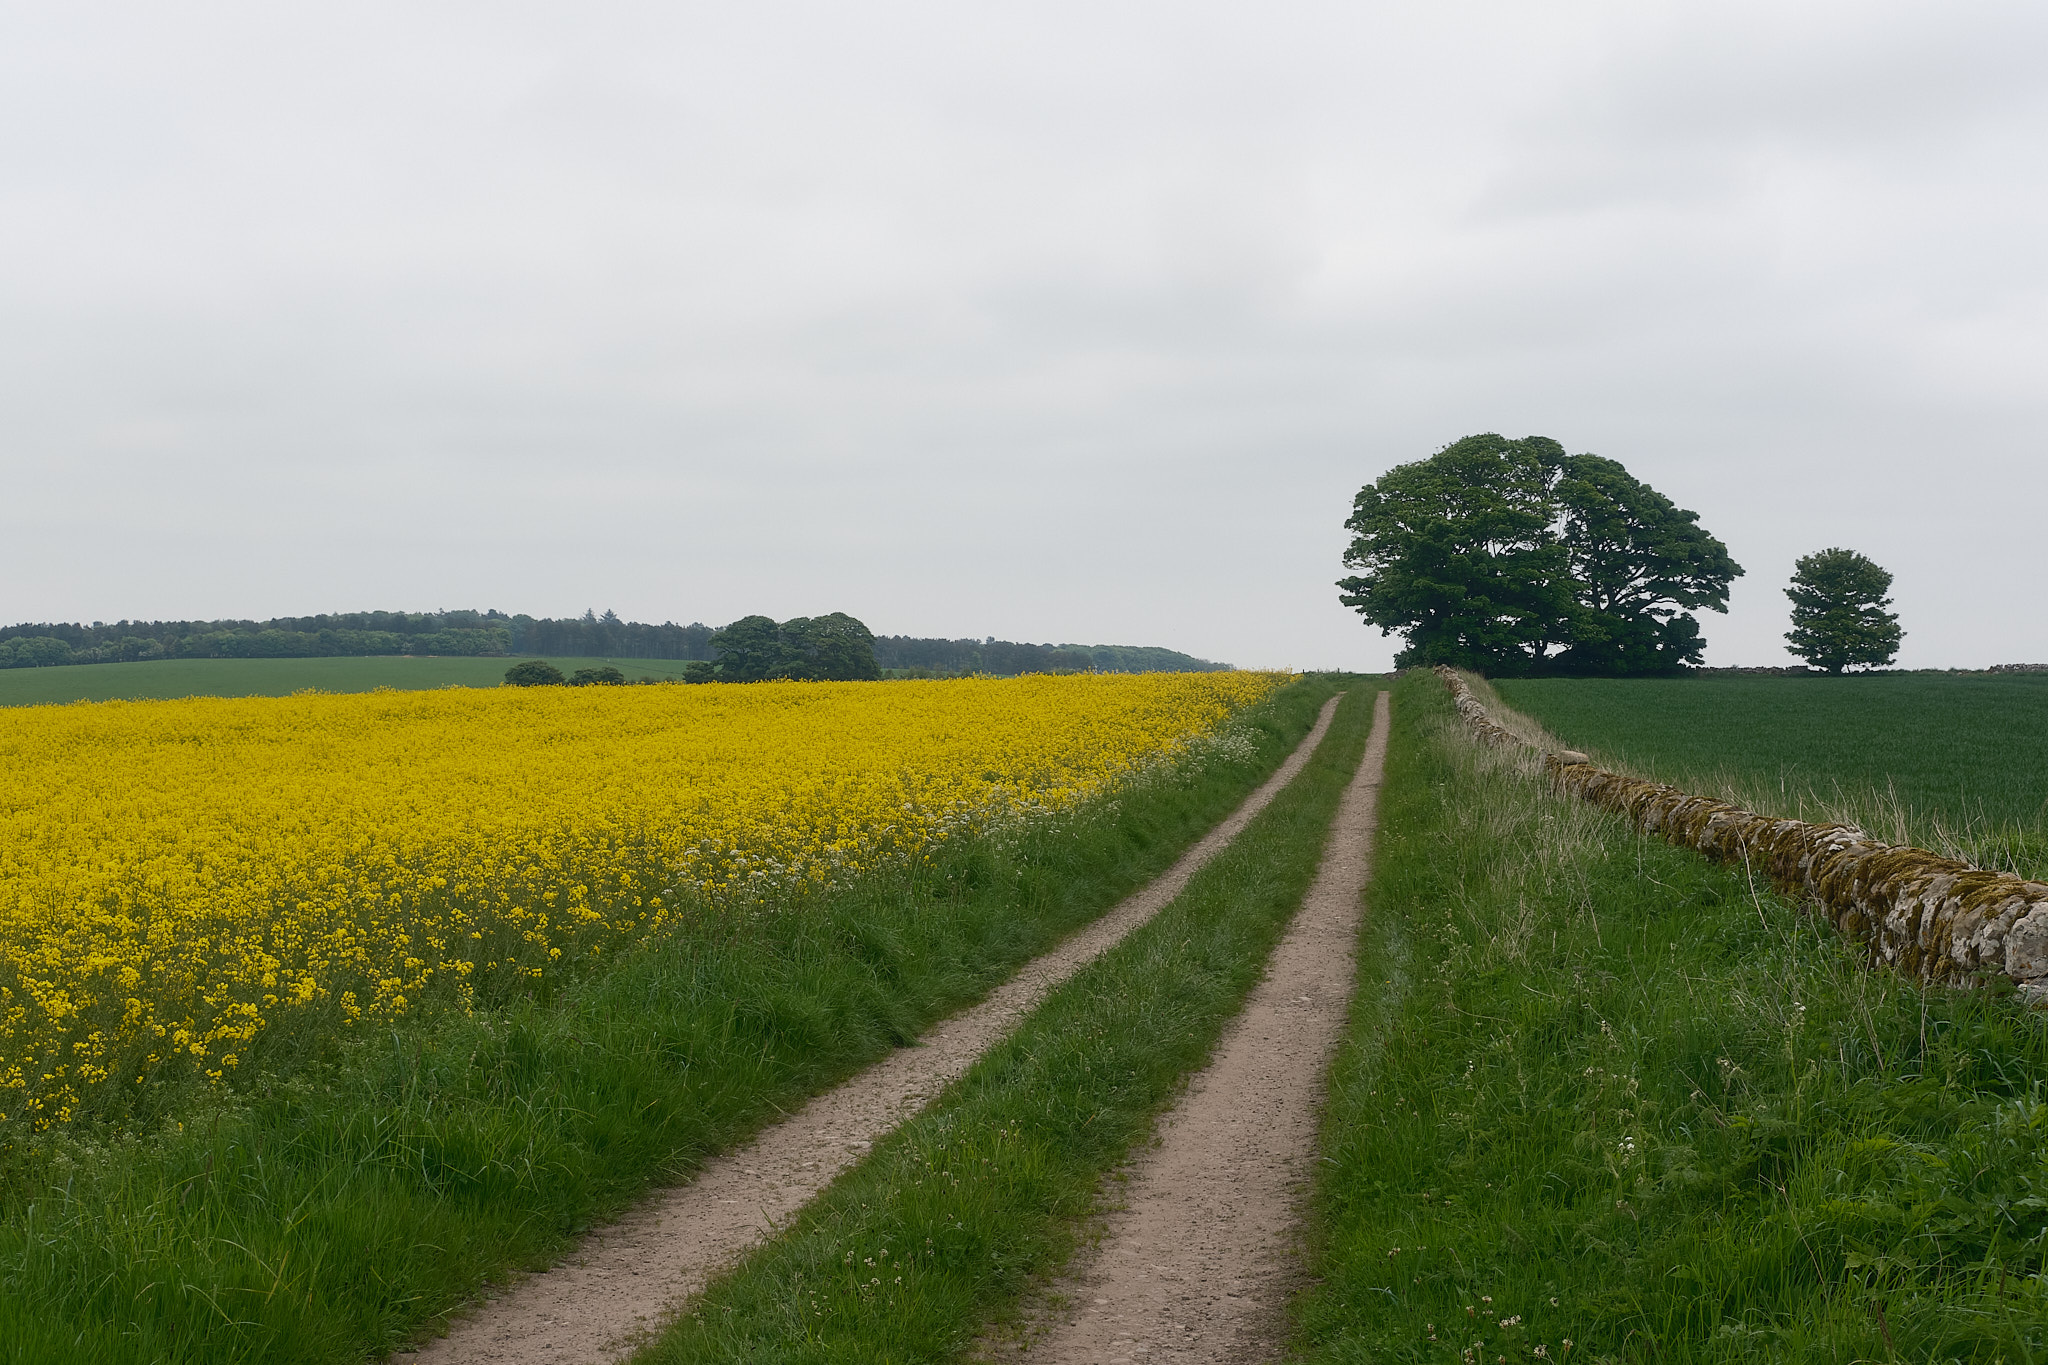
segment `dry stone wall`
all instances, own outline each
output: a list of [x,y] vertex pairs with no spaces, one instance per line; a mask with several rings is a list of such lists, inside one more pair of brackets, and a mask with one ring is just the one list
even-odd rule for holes
[[[1583,754],[1567,750],[1543,754],[1545,769],[1559,788],[1628,818],[1635,827],[1724,861],[1740,861],[1767,874],[1778,887],[1817,906],[1843,933],[1869,945],[1871,958],[1929,982],[1975,986],[2005,978],[2029,1001],[2048,1004],[2048,885],[1974,867],[1921,849],[1881,843],[1854,826],[1771,819],[1736,806],[1597,768]],[[1500,747],[1533,748],[1494,721],[1454,670],[1438,667],[1462,718],[1481,742]]]

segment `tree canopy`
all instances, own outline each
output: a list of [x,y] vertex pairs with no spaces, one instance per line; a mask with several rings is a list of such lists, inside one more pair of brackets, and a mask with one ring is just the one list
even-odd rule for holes
[[516,663],[507,669],[504,678],[505,684],[513,686],[550,686],[563,684],[566,680],[560,669],[545,660],[529,659]]
[[794,618],[780,624],[765,616],[751,615],[734,622],[714,634],[710,642],[717,655],[711,672],[718,681],[748,682],[772,679],[867,680],[881,676],[874,654],[874,637],[862,621],[838,612],[812,618]]
[[1464,438],[1422,461],[1396,467],[1358,493],[1347,527],[1354,534],[1343,564],[1361,572],[1339,581],[1341,600],[1384,633],[1401,632],[1408,641],[1396,664],[1447,664],[1506,675],[1546,672],[1623,675],[1673,672],[1702,661],[1704,644],[1693,609],[1726,610],[1729,583],[1743,572],[1721,542],[1698,525],[1698,517],[1635,478],[1617,461],[1590,454],[1573,455],[1549,437],[1510,439],[1490,433]]
[[1903,634],[1888,594],[1894,576],[1863,555],[1844,548],[1831,548],[1799,558],[1786,596],[1793,602],[1792,629],[1785,636],[1791,652],[1834,675],[1851,666],[1883,667],[1894,662]]
[[875,638],[875,655],[880,668],[920,676],[1012,676],[1029,673],[1192,671],[1225,671],[1231,666],[1162,647],[1139,646],[1025,643],[995,639],[957,639],[882,636]]

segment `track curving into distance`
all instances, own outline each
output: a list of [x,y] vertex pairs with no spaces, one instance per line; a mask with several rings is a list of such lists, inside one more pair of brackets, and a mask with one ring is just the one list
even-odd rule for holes
[[1068,1306],[1015,1356],[1030,1365],[1249,1365],[1279,1357],[1285,1335],[1284,1305],[1297,1280],[1294,1246],[1300,1202],[1311,1180],[1326,1073],[1343,1031],[1354,987],[1356,942],[1367,880],[1390,722],[1389,693],[1377,694],[1373,730],[1357,773],[1342,797],[1315,881],[1240,1015],[1227,1028],[1213,1060],[1161,1122],[1156,1146],[1138,1159],[1125,1187],[1123,1207],[1108,1214],[1099,1248],[1060,1288]]
[[519,1282],[455,1320],[448,1335],[394,1359],[420,1365],[594,1365],[621,1358],[675,1314],[717,1274],[774,1233],[882,1136],[914,1114],[1007,1034],[1045,995],[1156,914],[1299,773],[1328,730],[1339,698],[1329,700],[1307,736],[1272,776],[1160,877],[1020,970],[979,1004],[936,1025],[919,1043],[900,1049],[758,1134],[744,1146],[710,1159],[691,1182],[658,1194],[616,1223],[591,1235],[563,1264]]

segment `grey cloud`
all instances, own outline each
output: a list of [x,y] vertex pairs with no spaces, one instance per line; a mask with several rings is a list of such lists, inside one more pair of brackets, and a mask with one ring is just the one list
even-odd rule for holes
[[883,630],[1159,642],[1248,663],[1376,665],[1392,652],[1334,602],[1343,519],[1358,484],[1471,431],[1540,432],[1620,459],[1703,517],[1749,568],[1730,617],[1705,622],[1715,661],[1778,660],[1783,580],[1798,552],[1847,542],[1897,570],[1911,663],[2048,657],[2030,523],[2048,487],[2041,457],[2045,88],[2029,66],[2046,24],[2023,5],[1036,5],[368,5],[324,13],[240,4],[195,12],[113,4],[10,8],[0,67],[0,361],[9,439],[0,448],[0,617],[192,615],[459,604],[707,618],[849,609]]

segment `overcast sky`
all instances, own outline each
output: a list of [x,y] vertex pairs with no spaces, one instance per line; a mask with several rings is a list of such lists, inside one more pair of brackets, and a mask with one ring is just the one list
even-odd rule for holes
[[255,616],[328,610],[462,607],[710,622],[848,610],[880,633],[1160,644],[1249,665],[1384,667],[1395,648],[1335,600],[1350,500],[1362,484],[1471,432],[1544,435],[1612,458],[1692,510],[1746,568],[1728,617],[1704,615],[1710,664],[1783,662],[1784,584],[1799,553],[1845,544],[1892,568],[1912,667],[2048,660],[2048,6],[2035,3],[1081,3],[185,4],[0,4],[0,620]]

